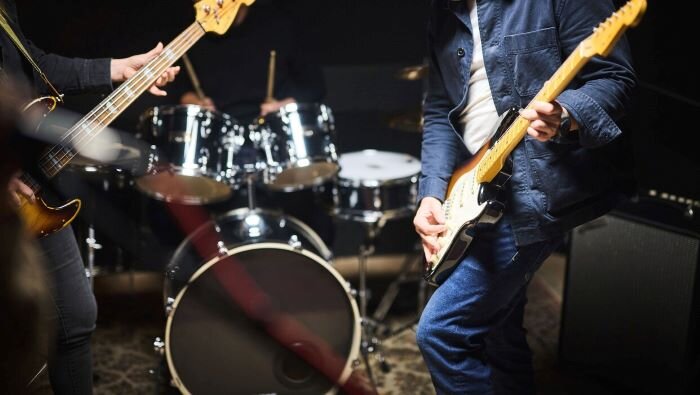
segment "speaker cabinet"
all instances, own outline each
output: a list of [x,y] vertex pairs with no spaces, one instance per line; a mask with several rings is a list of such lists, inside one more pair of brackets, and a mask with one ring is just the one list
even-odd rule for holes
[[572,230],[570,239],[566,279],[563,303],[560,344],[560,361],[566,366],[576,365],[584,371],[615,381],[624,387],[647,393],[690,393],[692,387],[697,391],[698,343],[700,292],[698,260],[700,248],[700,238],[693,225],[683,229],[627,212],[617,211]]

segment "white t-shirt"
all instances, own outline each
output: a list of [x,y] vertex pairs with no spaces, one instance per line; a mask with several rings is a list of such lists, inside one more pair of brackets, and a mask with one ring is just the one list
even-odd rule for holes
[[483,54],[478,22],[477,7],[474,0],[466,0],[469,8],[474,42],[473,58],[470,70],[469,89],[467,104],[459,119],[459,123],[463,128],[464,140],[469,151],[474,154],[482,147],[491,136],[495,125],[499,117],[492,96],[484,63]]

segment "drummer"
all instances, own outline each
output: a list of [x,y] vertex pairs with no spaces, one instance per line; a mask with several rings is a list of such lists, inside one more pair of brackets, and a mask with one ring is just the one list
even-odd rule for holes
[[[207,96],[203,98],[193,91],[186,91],[180,98],[181,104],[197,104],[229,114],[244,125],[252,122],[256,117],[277,111],[284,105],[293,102],[321,102],[325,93],[325,85],[320,67],[303,55],[296,29],[292,20],[275,5],[256,2],[254,7],[241,6],[233,27],[223,36],[207,36],[194,46],[188,55],[194,67],[203,91]],[[274,89],[272,101],[267,98],[270,51],[276,51]],[[184,78],[179,83],[188,83]]]
[[[325,84],[320,67],[303,54],[297,29],[292,21],[277,5],[270,1],[264,3],[258,0],[253,7],[242,6],[232,27],[224,36],[207,36],[190,50],[188,57],[196,73],[196,79],[202,89],[198,93],[193,90],[193,85],[184,78],[179,81],[180,85],[173,88],[183,93],[180,98],[181,104],[195,104],[230,115],[243,125],[250,125],[257,117],[276,112],[283,106],[291,102],[308,103],[321,102],[325,94]],[[310,190],[289,193],[258,191],[258,203],[261,207],[278,209],[301,220],[314,229],[330,247],[333,240],[333,224],[331,218],[316,206],[319,195]],[[247,164],[255,160],[255,152],[246,152],[245,146],[237,155],[239,160]],[[274,72],[270,73],[270,63],[271,51],[275,51]],[[268,80],[270,75],[274,75],[273,84]],[[273,88],[272,95],[268,91],[269,86]]]

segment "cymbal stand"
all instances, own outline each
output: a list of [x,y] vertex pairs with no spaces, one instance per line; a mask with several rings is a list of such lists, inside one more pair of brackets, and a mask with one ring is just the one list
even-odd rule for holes
[[358,259],[359,266],[358,275],[359,288],[358,293],[360,308],[362,333],[361,340],[361,352],[367,371],[368,376],[373,387],[376,391],[377,386],[373,371],[369,362],[369,354],[374,354],[380,365],[381,370],[385,373],[389,372],[390,368],[381,351],[381,342],[375,335],[378,323],[368,316],[367,309],[367,303],[368,295],[366,283],[367,263],[369,256],[373,254],[375,249],[375,242],[385,223],[382,219],[375,222],[369,222],[363,223],[365,227],[366,235],[364,242],[360,247]]
[[251,172],[246,174],[246,183],[248,198],[248,209],[252,211],[256,209],[256,207],[255,181],[256,179],[255,174]]

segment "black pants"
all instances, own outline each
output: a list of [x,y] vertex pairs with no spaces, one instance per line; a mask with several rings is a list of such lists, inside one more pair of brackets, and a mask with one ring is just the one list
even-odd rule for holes
[[90,347],[90,339],[96,323],[97,309],[95,298],[90,286],[72,229],[69,227],[39,240],[43,252],[55,307],[50,318],[56,331],[48,363],[50,380],[54,393],[58,395],[69,394],[92,394],[92,361]]

